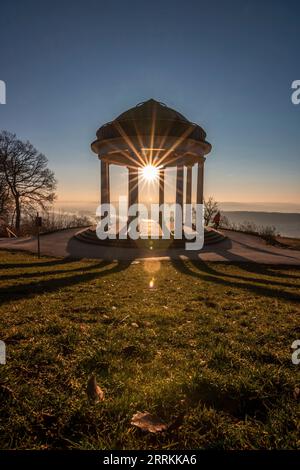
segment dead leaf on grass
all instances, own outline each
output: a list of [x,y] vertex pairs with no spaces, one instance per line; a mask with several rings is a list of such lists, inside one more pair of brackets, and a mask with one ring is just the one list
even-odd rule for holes
[[87,394],[90,401],[94,403],[97,403],[101,401],[104,401],[104,392],[97,383],[96,378],[93,374],[88,381],[87,388]]
[[161,432],[166,430],[168,429],[168,425],[163,422],[158,416],[151,414],[148,412],[138,412],[132,416],[131,425],[135,426],[143,430],[143,431],[147,431],[153,433]]

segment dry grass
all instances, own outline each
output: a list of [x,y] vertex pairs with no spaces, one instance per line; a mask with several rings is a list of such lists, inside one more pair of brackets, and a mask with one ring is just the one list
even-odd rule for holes
[[[31,254],[2,252],[0,256],[1,270],[0,283],[0,323],[1,339],[7,344],[7,365],[0,365],[0,391],[1,401],[0,448],[16,449],[78,448],[83,449],[172,449],[207,448],[244,449],[269,448],[299,448],[299,402],[293,391],[299,383],[299,367],[291,363],[291,343],[300,337],[299,308],[300,270],[245,264],[236,265],[177,262],[123,264],[89,261],[58,260],[49,258],[37,259]],[[149,411],[171,424],[169,430],[160,434],[146,434],[130,425],[131,418],[138,411]],[[105,394],[105,401],[93,405],[87,400],[86,385],[93,373]]]

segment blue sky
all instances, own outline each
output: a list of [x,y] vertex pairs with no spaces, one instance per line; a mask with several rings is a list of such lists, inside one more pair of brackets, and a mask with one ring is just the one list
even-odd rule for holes
[[[299,46],[300,26],[300,4],[296,1],[200,1],[103,1],[99,0],[65,1],[2,0],[0,15],[0,78],[7,84],[7,105],[0,105],[0,127],[29,140],[48,157],[50,166],[55,172],[59,182],[58,193],[61,200],[90,201],[98,199],[99,181],[99,163],[89,148],[98,127],[139,102],[152,97],[173,107],[205,129],[214,149],[207,158],[205,178],[205,195],[212,195],[219,201],[286,203],[300,203],[300,107],[291,103],[291,82],[300,78]],[[125,187],[125,182],[120,180],[120,187]]]

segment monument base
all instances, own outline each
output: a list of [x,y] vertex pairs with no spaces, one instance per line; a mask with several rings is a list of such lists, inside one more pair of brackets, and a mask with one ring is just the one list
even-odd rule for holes
[[[86,243],[110,247],[147,249],[152,250],[181,249],[185,248],[185,243],[193,241],[185,238],[179,239],[169,238],[171,239],[154,239],[150,237],[136,240],[132,240],[131,238],[123,239],[115,238],[117,239],[110,239],[100,240],[97,236],[95,227],[91,227],[76,234],[75,238],[80,241]],[[204,246],[222,242],[227,238],[220,232],[212,228],[205,228],[204,233]]]

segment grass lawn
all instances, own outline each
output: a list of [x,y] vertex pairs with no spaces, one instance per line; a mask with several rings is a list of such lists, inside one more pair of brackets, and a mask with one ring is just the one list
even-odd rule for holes
[[[100,261],[77,261],[46,258],[38,259],[34,255],[0,251],[0,339],[7,343],[7,365],[0,365],[0,449],[50,449],[54,448],[99,449],[188,449],[197,448],[240,449],[275,448],[300,448],[299,395],[300,367],[291,363],[291,343],[300,337],[300,270],[296,268],[280,268],[247,264],[234,265],[176,261],[168,262],[111,263]],[[131,418],[138,411],[150,411],[171,425],[168,430],[159,434],[146,433],[132,426]],[[93,372],[105,394],[105,401],[93,405],[87,400],[86,385]]]

